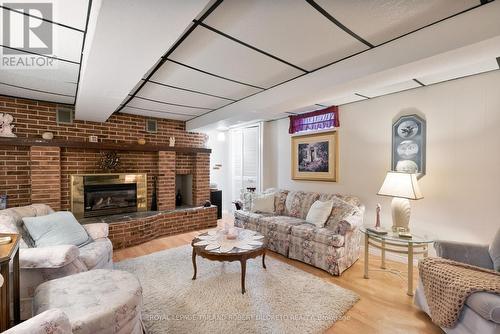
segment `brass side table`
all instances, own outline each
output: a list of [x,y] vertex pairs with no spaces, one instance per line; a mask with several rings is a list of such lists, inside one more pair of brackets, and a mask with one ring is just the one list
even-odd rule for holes
[[395,233],[389,232],[385,235],[380,235],[369,231],[363,226],[360,231],[365,234],[364,251],[364,278],[369,279],[369,247],[371,246],[381,250],[381,269],[386,269],[386,252],[389,252],[407,255],[408,266],[407,279],[407,295],[413,296],[413,271],[414,267],[413,262],[415,256],[427,257],[429,245],[435,241],[431,239],[413,235],[411,239],[401,238]]

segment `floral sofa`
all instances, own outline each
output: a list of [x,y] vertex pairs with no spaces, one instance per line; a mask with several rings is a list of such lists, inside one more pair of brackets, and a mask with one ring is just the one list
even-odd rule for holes
[[[250,198],[244,198],[243,209],[235,211],[235,226],[253,230],[262,233],[266,238],[268,248],[292,259],[298,260],[322,269],[333,275],[339,275],[348,268],[359,258],[361,233],[359,229],[363,224],[364,207],[357,197],[338,194],[323,194],[312,192],[277,190],[271,189],[267,193],[274,192],[275,206],[275,213],[261,213],[248,211]],[[304,221],[312,204],[317,200],[324,201],[333,200],[333,209],[324,227],[320,228]]]
[[[20,270],[21,318],[26,319],[32,316],[32,300],[36,287],[44,282],[54,279],[93,269],[113,267],[112,257],[113,253],[112,243],[108,238],[108,225],[102,223],[82,225],[94,241],[80,248],[73,245],[62,245],[38,248],[29,248],[25,241],[21,239],[19,252]],[[0,233],[19,233],[25,238],[22,222],[22,217],[32,217],[45,215],[54,212],[48,205],[40,204],[35,204],[27,206],[0,210]]]

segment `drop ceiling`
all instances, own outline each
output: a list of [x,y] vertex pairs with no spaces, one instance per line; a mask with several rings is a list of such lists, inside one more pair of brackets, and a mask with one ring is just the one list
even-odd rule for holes
[[[53,49],[51,55],[41,55],[42,57],[53,61],[53,67],[44,69],[11,69],[0,65],[0,94],[12,96],[70,104],[74,104],[77,95],[79,76],[81,65],[81,57],[86,31],[86,23],[88,19],[88,13],[90,4],[88,0],[77,0],[67,1],[59,0],[53,2],[52,20],[45,19],[45,23],[49,23],[53,33]],[[29,21],[30,26],[39,26],[42,22],[36,13],[28,13],[17,9],[16,4],[21,1],[10,1],[0,4],[0,26],[4,27],[4,18],[9,17],[10,22],[21,22],[25,19]],[[3,54],[10,49],[14,49],[27,56],[40,56],[35,53],[25,52],[17,47],[13,48],[4,41],[2,33],[0,45]],[[11,29],[11,39],[14,33],[18,35],[22,32]]]
[[[280,116],[349,103],[498,69],[497,54],[479,47],[475,48],[477,55],[471,51],[473,44],[487,41],[500,35],[496,26],[500,18],[499,1],[459,0],[396,1],[392,0],[251,0],[205,0],[196,5],[172,0],[150,5],[130,0],[116,1],[94,0],[90,10],[88,0],[61,1],[56,1],[58,10],[54,15],[54,32],[61,43],[57,43],[58,66],[57,71],[7,71],[0,68],[0,94],[72,104],[76,104],[77,118],[102,121],[116,112],[187,121],[190,129],[200,128],[211,123],[244,121],[252,119],[273,119]],[[474,29],[469,29],[459,36],[452,36],[450,31],[464,29],[463,22],[474,22]],[[458,54],[441,62],[438,57],[450,54],[462,50],[467,59]],[[442,42],[432,44],[426,41],[446,32]],[[141,20],[131,19],[141,12]],[[83,66],[80,57],[84,43]],[[86,36],[87,24],[92,32]]]

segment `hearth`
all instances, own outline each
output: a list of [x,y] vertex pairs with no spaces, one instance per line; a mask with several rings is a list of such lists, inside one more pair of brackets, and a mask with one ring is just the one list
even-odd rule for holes
[[147,210],[147,174],[121,174],[98,174],[76,175],[71,175],[71,210],[77,218],[92,217],[134,212]]

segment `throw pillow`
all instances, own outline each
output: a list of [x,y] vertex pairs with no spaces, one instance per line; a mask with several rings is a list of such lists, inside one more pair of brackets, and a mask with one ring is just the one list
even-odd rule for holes
[[333,201],[327,201],[323,202],[318,200],[314,202],[310,208],[306,217],[306,221],[314,225],[319,228],[323,228],[326,222],[332,211]]
[[489,253],[494,265],[494,270],[498,272],[500,272],[500,229],[499,229],[489,247]]
[[266,194],[261,194],[254,196],[252,203],[252,207],[251,211],[254,212],[270,213],[274,213],[275,209],[274,204],[274,200],[275,194],[273,193],[264,193]]
[[275,203],[274,201],[275,209],[275,213],[278,215],[284,215],[285,211],[285,204],[288,193],[289,192],[285,190],[281,190],[275,193]]
[[92,241],[88,234],[81,224],[76,219],[71,212],[64,212],[62,211],[42,216],[34,217],[24,217],[23,222],[26,229],[33,241],[35,247],[40,247],[62,245],[74,245],[80,247],[86,245]]
[[331,214],[327,221],[326,226],[333,229],[336,228],[337,224],[351,215],[356,212],[357,208],[354,206],[342,200],[337,197],[332,197],[333,204]]

